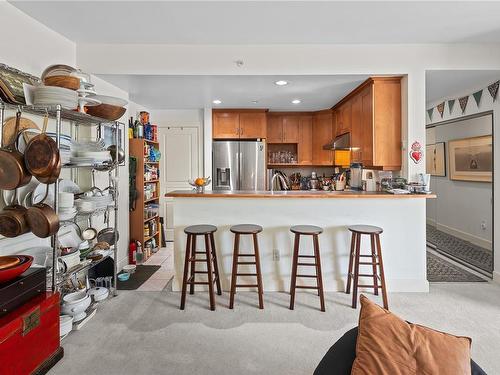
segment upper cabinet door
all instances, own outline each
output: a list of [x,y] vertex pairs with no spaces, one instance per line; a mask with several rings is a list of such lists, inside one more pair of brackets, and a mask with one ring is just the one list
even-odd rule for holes
[[313,161],[312,140],[312,116],[300,116],[299,121],[299,130],[298,153],[298,163],[301,165],[312,165]]
[[350,100],[351,104],[351,161],[356,162],[361,162],[362,160],[363,133],[361,119],[362,113],[362,109],[361,96],[357,95]]
[[240,137],[240,130],[239,126],[240,118],[240,114],[233,112],[213,112],[213,139],[236,139]]
[[299,143],[299,120],[300,120],[299,116],[283,116],[283,143]]
[[267,117],[267,143],[282,143],[283,137],[283,116],[278,116],[273,115]]
[[332,140],[332,111],[324,112],[315,114],[313,118],[312,134],[313,140],[312,146],[313,150],[313,165],[333,165],[333,158],[332,151],[323,149],[323,146]]
[[350,132],[351,128],[352,114],[352,105],[351,101],[348,101],[342,105],[339,109],[339,120],[337,130],[337,135],[340,135],[345,133]]
[[363,165],[368,166],[373,166],[373,126],[374,122],[373,115],[373,85],[371,85],[366,88],[360,93],[361,103],[361,121],[362,143],[362,161]]
[[263,111],[262,113],[239,113],[240,127],[240,138],[249,139],[266,138],[267,124],[266,115]]

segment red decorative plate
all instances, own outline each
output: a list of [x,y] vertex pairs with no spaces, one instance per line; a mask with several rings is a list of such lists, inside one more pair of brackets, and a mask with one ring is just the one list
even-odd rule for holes
[[33,261],[33,257],[26,255],[18,255],[14,257],[17,257],[20,261],[19,263],[7,268],[0,269],[0,284],[11,280],[22,274],[24,272],[30,267]]

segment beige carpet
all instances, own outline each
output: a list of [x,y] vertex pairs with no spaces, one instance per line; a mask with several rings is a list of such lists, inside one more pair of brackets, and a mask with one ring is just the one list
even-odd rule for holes
[[[345,331],[357,324],[358,311],[349,308],[350,296],[340,293],[327,294],[327,313],[320,313],[318,297],[304,293],[298,293],[295,312],[288,310],[288,293],[265,293],[265,310],[261,311],[256,307],[257,297],[255,293],[238,293],[234,311],[227,309],[227,293],[217,299],[217,311],[208,311],[208,298],[204,292],[188,297],[185,311],[178,310],[180,294],[165,291],[156,292],[124,291],[100,307],[96,316],[80,331],[71,333],[64,341],[65,357],[50,373],[63,375],[76,374],[217,374],[270,374],[274,375],[311,374],[326,351]],[[451,333],[470,336],[473,340],[473,358],[490,374],[500,374],[500,286],[492,283],[475,283],[453,284],[432,284],[430,293],[401,293],[388,295],[391,309],[405,319]]]

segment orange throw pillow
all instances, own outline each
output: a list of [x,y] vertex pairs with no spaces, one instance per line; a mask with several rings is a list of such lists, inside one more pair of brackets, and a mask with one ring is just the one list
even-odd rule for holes
[[386,375],[408,375],[412,374],[425,375],[471,375],[470,358],[471,339],[448,334],[415,324],[407,323],[395,315],[372,302],[366,296],[360,295],[361,308],[359,322],[359,330],[356,347],[356,358],[352,368],[351,375]]

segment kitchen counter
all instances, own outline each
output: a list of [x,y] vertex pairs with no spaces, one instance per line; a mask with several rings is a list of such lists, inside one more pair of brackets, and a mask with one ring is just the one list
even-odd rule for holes
[[[172,208],[170,216],[167,220],[173,230],[175,275],[172,286],[174,291],[179,291],[181,287],[186,242],[185,227],[197,224],[211,224],[218,227],[215,239],[222,289],[228,291],[230,287],[234,236],[229,230],[232,225],[248,223],[262,225],[263,231],[258,235],[264,291],[289,291],[294,237],[290,230],[293,225],[310,224],[322,227],[324,231],[319,237],[324,287],[325,291],[345,290],[351,235],[347,228],[349,225],[366,224],[378,226],[384,229],[381,240],[387,288],[389,292],[427,292],[429,287],[426,277],[426,199],[435,195],[392,195],[387,193],[351,191],[339,192],[309,191],[280,191],[272,193],[268,191],[210,191],[200,194],[187,189],[166,194]],[[252,249],[251,236],[241,236],[240,241],[242,250]],[[311,251],[311,238],[304,237],[300,248],[306,253]],[[363,238],[361,248],[365,252],[370,242],[369,238]],[[241,283],[253,284],[255,280],[242,275]],[[255,272],[248,266],[242,266],[241,272]],[[201,251],[204,245],[201,239],[197,246]],[[361,280],[360,284],[369,284],[371,280]],[[196,288],[201,290],[207,287],[197,284]],[[311,280],[301,279],[305,283]]]
[[280,191],[221,191],[206,191],[203,193],[197,193],[193,190],[176,190],[167,193],[165,197],[182,198],[380,198],[389,199],[428,198],[436,198],[436,194],[408,194],[396,195],[383,192],[377,192],[355,191],[350,190],[342,191],[319,191],[302,190]]

